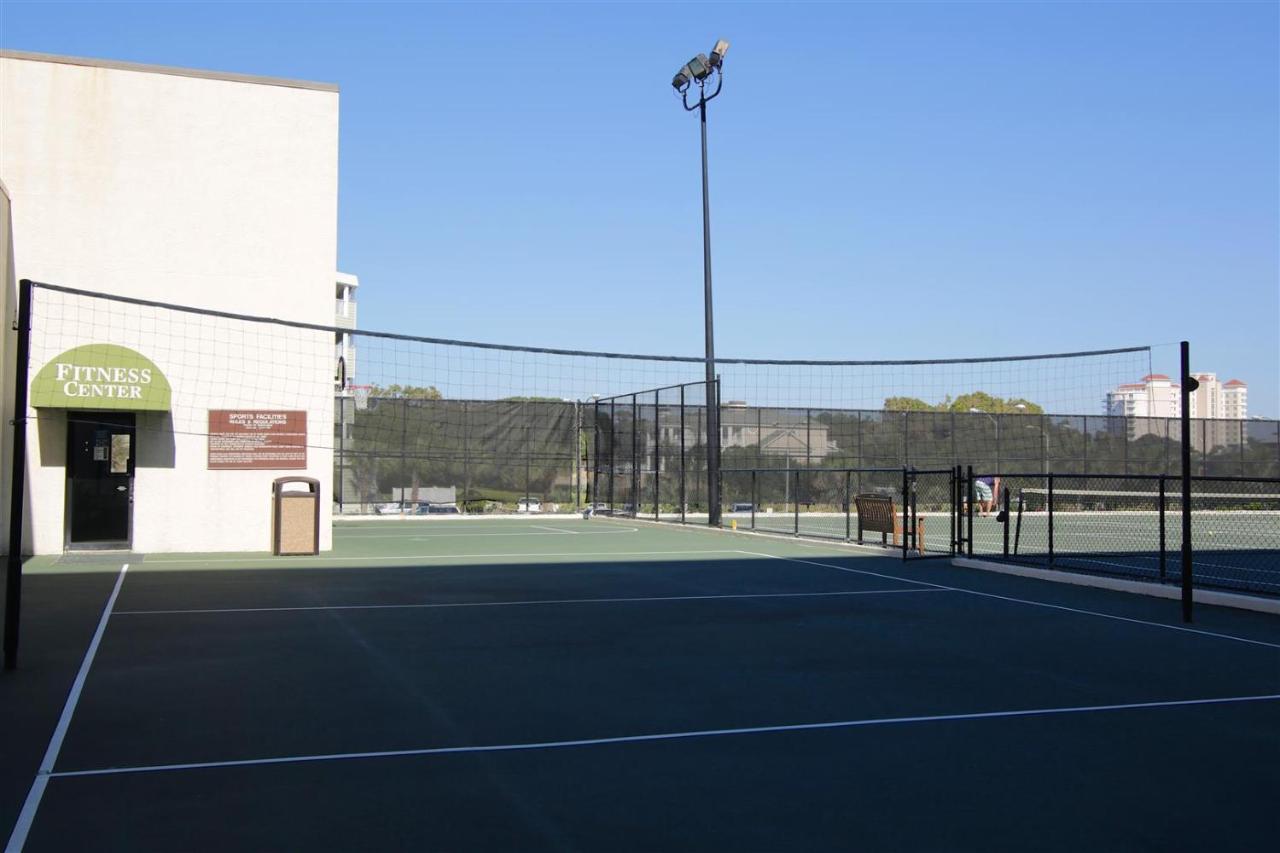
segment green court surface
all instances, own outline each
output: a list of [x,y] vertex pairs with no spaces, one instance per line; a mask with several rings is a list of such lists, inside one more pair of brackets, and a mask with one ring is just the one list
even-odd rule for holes
[[333,551],[318,556],[103,554],[34,559],[26,565],[22,666],[0,678],[0,818],[14,851],[109,850],[1237,850],[1270,848],[1280,830],[1280,617],[1202,605],[1186,626],[1175,602],[952,567],[947,560],[902,561],[899,553],[639,521],[545,516],[519,519],[368,520],[337,523]]
[[[1164,535],[1165,569],[1161,574],[1161,524],[1157,512],[1059,512],[1054,519],[1054,566],[1061,569],[1173,584],[1180,582],[1181,517],[1175,510],[1165,514]],[[1193,519],[1192,534],[1196,552],[1192,570],[1198,587],[1273,596],[1280,595],[1280,513],[1197,512]],[[801,513],[797,516],[787,513],[731,514],[725,514],[725,525],[736,522],[739,529],[791,535],[839,540],[856,539],[857,514],[847,521],[842,513]],[[1007,533],[1008,561],[1047,566],[1049,551],[1048,515],[1043,511],[1024,514],[1019,525],[1016,514],[1011,512]],[[994,516],[973,516],[973,556],[1006,559],[1005,526]],[[948,512],[920,512],[917,517],[923,521],[923,550],[925,556],[947,556],[954,532]],[[883,537],[878,533],[864,534],[864,543],[879,546]]]

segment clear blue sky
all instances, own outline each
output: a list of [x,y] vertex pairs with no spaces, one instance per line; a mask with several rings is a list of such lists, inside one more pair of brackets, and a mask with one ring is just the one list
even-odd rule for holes
[[6,3],[0,6],[0,44],[9,48],[330,81],[341,85],[340,268],[362,277],[360,326],[428,335],[527,344],[698,355],[702,347],[698,123],[674,100],[668,81],[683,62],[721,37],[731,40],[724,93],[710,108],[712,222],[719,354],[731,356],[853,358],[976,356],[1192,340],[1196,368],[1249,382],[1251,414],[1280,416],[1280,17],[1276,3],[833,3],[815,4],[395,3]]

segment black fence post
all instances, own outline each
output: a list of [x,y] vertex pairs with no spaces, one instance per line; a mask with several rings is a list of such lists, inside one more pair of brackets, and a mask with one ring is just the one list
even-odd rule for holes
[[406,459],[407,437],[408,407],[408,398],[401,398],[400,405],[402,425],[400,460],[400,496],[398,504],[401,512],[405,509],[406,496],[405,492],[408,479],[408,468]]
[[806,409],[805,456],[805,463],[807,467],[812,464],[811,455],[811,409]]
[[950,424],[950,435],[952,466],[953,470],[959,463],[959,458],[957,450],[956,425],[956,414],[954,409],[949,412]]
[[1167,579],[1167,560],[1166,549],[1167,545],[1166,532],[1166,481],[1165,476],[1161,475],[1158,481],[1159,485],[1158,497],[1159,529],[1159,575],[1162,582]]
[[751,529],[754,530],[756,526],[756,508],[758,492],[757,491],[757,470],[753,468],[751,472]]
[[598,399],[593,402],[593,467],[591,492],[588,503],[593,515],[596,508],[595,504],[599,501],[600,449],[600,423],[599,419],[600,411]]
[[1055,561],[1054,536],[1054,476],[1051,472],[1047,478],[1047,523],[1048,557],[1049,566],[1053,568]]
[[845,541],[849,541],[851,537],[851,515],[852,501],[851,486],[852,472],[846,469],[845,474],[844,505],[845,517],[846,524],[845,527]]
[[963,552],[959,551],[958,538],[960,502],[959,497],[960,468],[958,464],[953,464],[949,476],[950,493],[949,498],[949,520],[952,531],[952,540],[949,547],[949,552],[952,557]]
[[910,464],[910,440],[909,436],[910,430],[910,411],[903,411],[903,462],[904,466]]
[[[858,412],[858,467],[864,467],[863,456],[863,412]],[[858,492],[863,491],[863,476],[860,472],[858,475]],[[1277,443],[1280,443],[1280,434],[1276,438]]]
[[[470,459],[470,438],[471,422],[469,416],[469,403],[463,400],[462,407],[463,464],[463,511],[466,511],[466,500],[472,496],[471,485],[472,481]],[[579,435],[577,440],[581,440]]]
[[908,558],[908,541],[910,537],[910,489],[908,469],[904,466],[902,472],[902,522],[901,529],[902,557],[904,561]]
[[530,427],[527,401],[521,401],[521,421],[523,425],[524,435],[525,479],[525,487],[526,509],[528,509],[531,490],[531,446]]
[[1181,450],[1181,513],[1182,531],[1181,554],[1181,589],[1182,617],[1184,622],[1191,623],[1193,616],[1193,558],[1191,502],[1191,485],[1190,396],[1199,386],[1199,381],[1190,375],[1189,342],[1183,340],[1180,344],[1180,370],[1181,423],[1184,439]]
[[660,414],[660,400],[659,391],[654,391],[654,445],[653,449],[654,471],[654,517],[655,521],[660,519],[660,497],[661,439]]
[[680,515],[681,523],[686,523],[686,453],[685,430],[685,387],[681,384],[679,391],[680,476],[679,487]]
[[717,376],[708,389],[708,438],[707,453],[708,475],[708,525],[714,527],[721,527],[721,498],[720,493],[721,479],[720,474],[721,436],[720,417],[721,413],[719,376]]
[[[576,514],[581,508],[583,484],[582,479],[583,469],[587,460],[583,451],[582,444],[583,435],[582,414],[580,402],[574,402],[574,426],[571,457],[573,468],[574,500],[574,510]],[[466,467],[466,443],[465,434],[467,427],[466,402],[462,403],[462,415],[464,438],[464,472]]]
[[30,336],[33,288],[31,280],[24,279],[20,282],[16,338],[13,426],[13,440],[11,458],[10,520],[6,574],[6,591],[3,653],[5,670],[16,669],[19,640],[19,624],[21,609],[22,536],[24,515],[28,390],[30,355]]
[[1122,445],[1122,469],[1125,474],[1130,473],[1129,468],[1129,429],[1126,417],[1126,423],[1124,431],[1121,434],[1123,438]]
[[[1082,433],[1081,437],[1082,459],[1082,470],[1086,473],[1090,472],[1088,458],[1090,439],[1089,441],[1090,434],[1088,428],[1088,416],[1083,416],[1081,427]],[[1125,430],[1127,436],[1127,424]]]
[[918,555],[923,556],[926,544],[923,540],[923,526],[919,518],[918,501],[918,476],[913,470],[910,482],[911,490],[911,513],[910,517],[911,525],[910,529],[912,545]]
[[1003,537],[1003,545],[1002,554],[1006,559],[1009,555],[1009,522],[1010,500],[1010,491],[1007,486],[1003,486],[1001,492],[1002,501]]
[[1248,475],[1246,463],[1246,457],[1245,448],[1247,436],[1246,421],[1242,420],[1238,423],[1239,429],[1239,476],[1243,477]]
[[632,394],[632,412],[631,431],[632,443],[631,466],[631,497],[632,515],[639,516],[640,486],[640,474],[638,452],[639,454],[638,443],[640,422],[637,396]]
[[610,515],[614,515],[615,509],[616,443],[616,428],[617,424],[616,415],[616,399],[609,399],[609,431],[610,437],[609,460],[608,493],[608,506]]
[[764,433],[763,421],[760,418],[760,412],[765,411],[756,406],[755,413],[755,466],[760,468],[760,438]]
[[1013,552],[1013,556],[1017,556],[1018,554],[1023,515],[1024,501],[1020,495],[1019,504],[1017,510],[1014,538]]
[[1042,414],[1040,417],[1040,442],[1041,472],[1046,475],[1049,471],[1048,450],[1048,444],[1047,423],[1046,416]]
[[973,467],[971,465],[966,467],[965,489],[966,493],[966,537],[966,553],[970,558],[973,554],[974,525],[974,513],[975,493]]
[[795,477],[794,488],[792,498],[793,506],[794,528],[794,534],[799,536],[799,519],[800,475],[800,470],[798,467],[795,471]]
[[345,448],[346,419],[345,392],[345,386],[339,394],[337,401],[339,406],[338,427],[339,440],[337,469],[338,479],[336,486],[336,499],[339,514],[343,514],[344,496],[344,485],[346,469]]

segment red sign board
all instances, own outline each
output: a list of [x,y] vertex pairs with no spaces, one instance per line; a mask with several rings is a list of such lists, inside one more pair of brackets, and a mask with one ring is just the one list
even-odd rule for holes
[[210,410],[208,432],[208,469],[213,470],[246,469],[302,469],[306,467],[306,411],[222,410]]

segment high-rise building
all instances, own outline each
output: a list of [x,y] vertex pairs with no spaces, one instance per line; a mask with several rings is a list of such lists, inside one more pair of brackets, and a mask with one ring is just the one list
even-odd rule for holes
[[1223,417],[1232,419],[1243,420],[1247,419],[1247,384],[1239,379],[1232,379],[1223,386]]
[[1166,374],[1148,374],[1138,383],[1122,384],[1106,395],[1105,413],[1112,416],[1141,417],[1179,417],[1181,413],[1180,400],[1180,386],[1173,383]]
[[1193,375],[1200,385],[1189,396],[1189,415],[1193,418],[1220,418],[1224,417],[1222,410],[1223,399],[1222,386],[1215,373],[1197,373]]
[[[1222,446],[1238,443],[1241,439],[1239,425],[1226,422],[1244,420],[1247,416],[1247,384],[1235,378],[1223,385],[1214,373],[1193,373],[1199,384],[1198,388],[1189,394],[1189,417],[1210,421],[1199,428],[1194,439],[1197,449],[1207,452]],[[1127,435],[1131,440],[1150,433],[1163,433],[1164,423],[1160,419],[1181,417],[1180,387],[1163,374],[1150,374],[1137,383],[1123,384],[1107,394],[1105,404],[1107,415],[1126,417]]]

